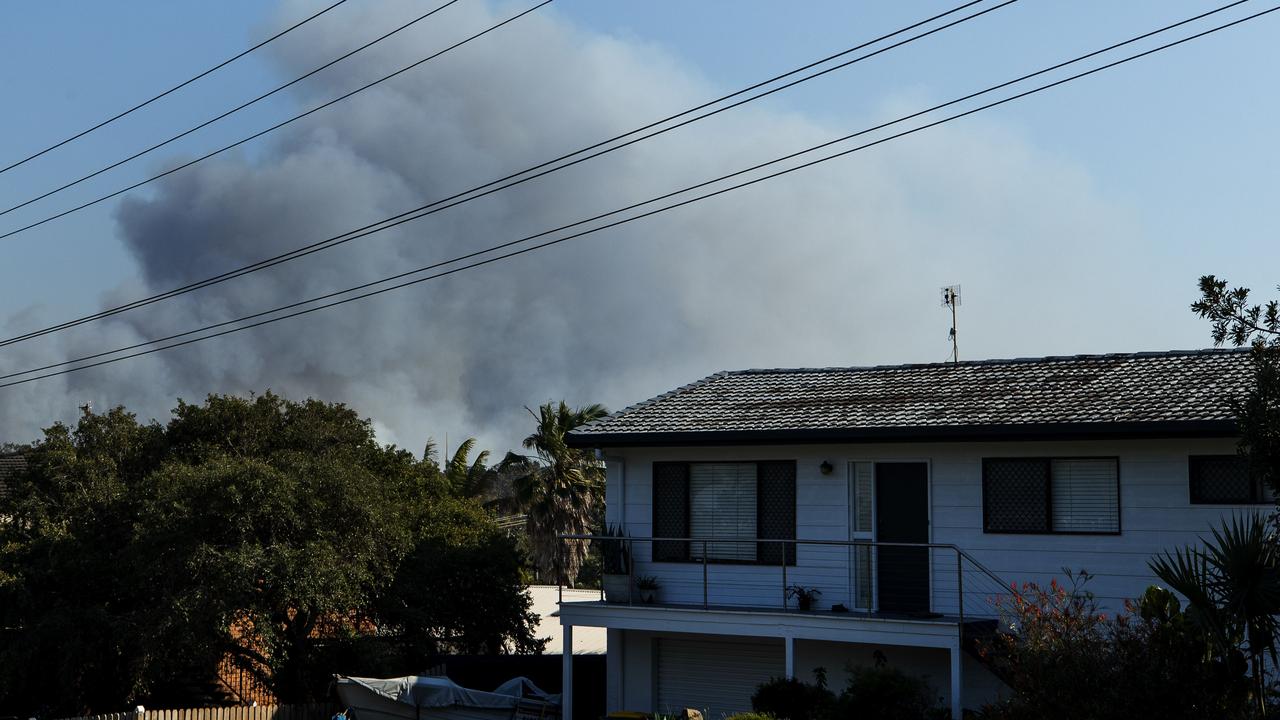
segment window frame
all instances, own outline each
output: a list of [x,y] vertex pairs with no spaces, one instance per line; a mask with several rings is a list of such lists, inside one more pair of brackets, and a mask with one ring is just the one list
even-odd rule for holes
[[[760,517],[763,507],[759,500],[760,466],[769,463],[791,463],[794,467],[791,513],[793,524],[792,541],[798,530],[798,495],[799,463],[797,459],[774,459],[663,461],[653,461],[652,466],[667,465],[681,465],[686,467],[684,508],[686,529],[692,527],[691,474],[688,469],[695,465],[708,464],[751,464],[756,466],[756,487],[757,497],[756,538],[750,538],[760,544]],[[757,554],[757,560],[746,560],[707,558],[704,564],[719,565],[778,567],[783,562],[762,561]],[[693,557],[693,543],[697,541],[688,533],[689,540],[684,542],[686,557],[680,560],[651,558],[650,563],[662,563],[703,565],[705,560]],[[783,559],[788,567],[797,566],[797,546],[794,542],[790,547],[784,545]],[[657,502],[651,505],[651,528],[657,527]],[[651,472],[651,500],[655,489],[653,479],[657,472]],[[651,542],[651,547],[657,543]]]
[[[1121,465],[1119,456],[1097,455],[1038,455],[1036,456],[997,456],[983,457],[980,482],[981,492],[982,526],[982,534],[1003,535],[1119,536],[1123,534],[1123,519],[1121,491]],[[1053,463],[1055,461],[1080,460],[1107,460],[1115,464],[1116,531],[1077,530],[1058,530],[1053,528]],[[989,530],[988,513],[987,470],[988,461],[1023,460],[1044,462],[1048,470],[1045,492],[1047,529],[1034,531],[1024,530]]]
[[1251,493],[1258,493],[1257,497],[1249,500],[1217,501],[1201,500],[1197,494],[1193,470],[1199,462],[1206,460],[1217,460],[1225,458],[1236,458],[1245,461],[1239,454],[1196,454],[1188,455],[1187,470],[1188,500],[1190,505],[1196,506],[1221,507],[1227,507],[1249,505],[1272,505],[1278,501],[1274,498],[1266,498],[1261,495],[1266,489],[1254,483],[1253,479],[1249,474],[1247,464],[1245,470]]

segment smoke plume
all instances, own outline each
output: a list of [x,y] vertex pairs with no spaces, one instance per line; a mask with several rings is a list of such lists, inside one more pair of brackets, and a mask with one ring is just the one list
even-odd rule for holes
[[[1111,258],[1133,225],[1124,210],[1101,196],[1084,172],[991,119],[974,118],[673,212],[406,290],[197,345],[1,391],[0,439],[25,440],[88,400],[99,408],[117,404],[163,421],[176,399],[264,390],[347,403],[375,421],[381,438],[419,451],[426,438],[477,436],[499,454],[529,431],[532,420],[522,407],[554,399],[621,407],[724,368],[942,361],[947,356],[949,317],[938,306],[938,287],[962,281],[961,352],[967,358],[1131,349],[1125,327],[1080,328],[1076,318],[1100,313],[1116,299],[1078,296],[1074,307],[1040,296],[1048,273],[1064,292],[1122,284]],[[676,58],[643,42],[587,32],[548,8],[307,120],[238,155],[225,155],[174,175],[117,206],[118,236],[136,260],[139,282],[125,283],[102,300],[108,306],[245,264],[428,202],[697,104],[725,91]],[[8,351],[13,367],[26,367],[160,336],[317,295],[573,221],[805,147],[942,98],[881,98],[876,112],[847,127],[815,119],[781,101],[749,106],[505,192],[264,272]],[[296,97],[301,108],[329,99],[514,13],[515,5],[463,2],[430,23],[302,85]],[[344,23],[315,23],[302,43],[284,43],[274,56],[282,76],[296,75],[415,14],[419,4],[400,0],[351,7]],[[54,320],[31,309],[8,318],[8,334]],[[280,21],[305,14],[307,3],[285,2]],[[826,82],[836,92],[861,70],[854,68]]]

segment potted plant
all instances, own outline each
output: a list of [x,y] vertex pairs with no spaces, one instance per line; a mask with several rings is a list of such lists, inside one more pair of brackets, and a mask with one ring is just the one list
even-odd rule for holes
[[640,597],[641,601],[646,604],[651,604],[655,601],[657,593],[661,586],[657,578],[650,575],[645,575],[636,578],[635,585]]
[[798,609],[801,611],[808,611],[812,609],[813,603],[822,594],[820,590],[816,588],[799,585],[791,585],[786,588],[786,597],[796,599]]
[[630,601],[630,580],[631,562],[629,545],[621,528],[611,525],[605,531],[606,539],[599,540],[602,554],[602,581],[606,602],[625,603]]

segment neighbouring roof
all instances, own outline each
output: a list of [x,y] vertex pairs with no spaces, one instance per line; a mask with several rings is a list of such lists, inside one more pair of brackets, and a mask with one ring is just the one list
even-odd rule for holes
[[1199,350],[1124,354],[1088,355],[870,367],[747,370],[722,372],[615,413],[570,432],[569,444],[579,447],[609,447],[642,445],[745,444],[765,442],[838,442],[1117,437],[1227,437],[1237,432],[1224,398],[1247,387],[1251,374],[1247,350]]
[[9,479],[25,469],[27,465],[25,457],[20,454],[9,454],[7,455],[0,455],[0,498],[7,497],[10,491]]

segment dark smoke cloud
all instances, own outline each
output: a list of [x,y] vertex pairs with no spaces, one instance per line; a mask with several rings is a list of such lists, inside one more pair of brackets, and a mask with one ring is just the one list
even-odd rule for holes
[[[1073,310],[1039,297],[1044,270],[1105,285],[1116,247],[1133,226],[1123,210],[1100,198],[1083,172],[991,122],[969,121],[823,167],[582,240],[405,291],[196,346],[4,391],[0,438],[24,439],[87,400],[100,407],[122,403],[146,417],[164,417],[177,398],[263,390],[347,402],[376,421],[382,439],[418,449],[426,437],[477,435],[497,451],[518,442],[531,421],[521,407],[554,398],[622,406],[726,367],[941,361],[947,324],[936,305],[937,286],[961,280],[986,319],[986,327],[962,328],[970,357],[1132,349],[1121,328],[1072,328],[1076,312],[1099,311],[1114,299],[1083,299]],[[248,154],[209,160],[119,204],[119,235],[137,261],[139,282],[124,284],[103,301],[109,305],[250,262],[455,192],[692,105],[723,91],[653,46],[584,32],[553,12],[542,12],[315,117]],[[269,271],[13,351],[15,368],[122,345],[331,291],[594,214],[848,132],[775,105],[737,111],[528,185]],[[513,6],[465,2],[434,23],[304,86],[298,99],[305,106],[343,92],[513,13]],[[400,1],[363,5],[341,25],[309,28],[307,43],[288,46],[275,57],[285,76],[349,49],[353,28],[370,37],[414,14],[418,4]],[[8,319],[13,332],[49,321],[34,308]],[[886,119],[925,103],[887,98],[879,113]],[[285,3],[280,18],[299,16],[305,3]]]

